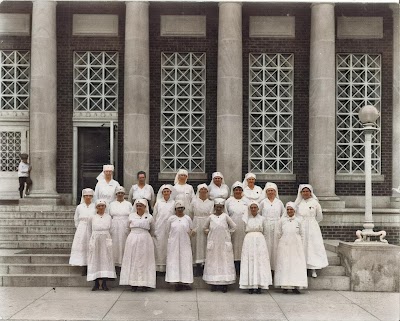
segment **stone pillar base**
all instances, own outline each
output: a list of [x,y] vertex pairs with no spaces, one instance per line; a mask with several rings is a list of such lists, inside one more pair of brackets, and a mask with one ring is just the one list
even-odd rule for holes
[[62,201],[60,195],[58,194],[38,193],[33,193],[28,196],[24,198],[19,200],[19,204],[22,205],[62,205]]
[[341,208],[345,208],[345,201],[341,200],[338,196],[318,196],[319,202],[321,206],[323,209],[330,208],[334,208],[336,209]]
[[350,290],[358,292],[398,292],[400,289],[400,272],[399,268],[400,262],[400,247],[398,246],[375,242],[352,243],[344,242],[340,242],[337,251],[345,267],[347,276],[350,276]]
[[390,207],[393,208],[398,208],[399,210],[400,206],[400,197],[398,196],[393,196],[391,197],[390,198]]

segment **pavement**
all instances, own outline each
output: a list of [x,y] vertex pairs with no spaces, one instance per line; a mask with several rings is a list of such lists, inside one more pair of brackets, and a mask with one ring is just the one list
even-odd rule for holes
[[144,293],[140,292],[132,293],[128,287],[113,287],[109,292],[101,291],[92,292],[90,287],[61,287],[57,288],[41,287],[0,287],[0,319],[19,320],[292,320],[302,320],[306,321],[321,320],[358,320],[362,321],[377,320],[400,321],[400,297],[399,293],[302,290],[302,294],[284,294],[277,290],[265,291],[261,294],[249,294],[242,290],[237,289],[228,291],[228,293],[212,292],[206,289],[197,289],[191,291],[175,292],[170,289],[158,289]]

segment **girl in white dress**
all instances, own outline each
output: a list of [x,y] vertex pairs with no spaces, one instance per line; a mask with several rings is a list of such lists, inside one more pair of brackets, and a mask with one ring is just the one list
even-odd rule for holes
[[236,225],[233,221],[224,211],[224,206],[225,200],[217,197],[214,201],[214,213],[209,216],[204,226],[204,231],[207,235],[207,243],[206,258],[204,270],[203,279],[206,283],[212,285],[211,290],[213,292],[217,290],[217,287],[221,287],[223,293],[227,293],[227,285],[235,283],[236,277],[233,255],[233,250],[231,240],[231,233],[235,231]]
[[107,202],[101,199],[96,201],[96,214],[91,217],[88,222],[88,227],[90,238],[89,242],[88,263],[87,281],[95,281],[95,284],[91,291],[97,291],[100,287],[105,291],[109,291],[106,282],[108,278],[114,279],[116,276],[113,259],[112,242],[110,231],[112,227],[112,220],[110,215],[105,213]]
[[261,201],[260,206],[260,213],[266,220],[267,229],[266,234],[266,238],[269,254],[271,266],[271,270],[275,270],[276,256],[277,249],[278,243],[278,226],[280,218],[285,214],[285,210],[284,206],[282,202],[279,198],[278,189],[277,185],[275,183],[267,182],[264,189],[264,193],[267,197]]
[[183,169],[180,169],[177,173],[175,177],[174,183],[174,187],[178,197],[179,194],[184,202],[185,208],[185,215],[189,215],[190,207],[190,205],[195,195],[192,185],[187,184],[188,176],[188,171]]
[[212,179],[208,187],[210,200],[214,200],[216,198],[222,198],[226,200],[229,196],[229,188],[224,182],[224,178],[221,172],[214,172],[212,175]]
[[161,186],[159,190],[157,196],[157,200],[153,212],[153,217],[155,222],[154,241],[155,250],[156,270],[160,272],[166,272],[167,245],[168,235],[167,222],[169,218],[175,213],[174,207],[175,203],[174,201],[176,193],[174,188],[171,184],[166,184]]
[[190,216],[193,220],[193,228],[196,232],[195,236],[192,239],[192,247],[194,263],[196,263],[196,275],[199,276],[202,274],[202,266],[205,262],[205,258],[207,239],[206,235],[202,232],[207,219],[213,211],[214,206],[214,202],[208,199],[208,190],[206,184],[199,184],[197,187],[197,191],[196,196],[193,200],[191,204],[190,212]]
[[317,277],[316,269],[321,269],[328,266],[328,261],[320,228],[318,223],[323,220],[322,209],[317,198],[313,192],[312,186],[308,184],[300,184],[298,191],[298,195],[295,203],[297,207],[297,216],[302,219],[302,224],[304,235],[304,247],[307,269],[311,269],[312,277]]
[[302,238],[303,238],[303,232],[301,220],[295,216],[295,203],[289,201],[286,206],[287,215],[282,216],[279,222],[278,230],[279,240],[277,254],[276,266],[274,280],[274,286],[283,288],[283,293],[287,293],[289,288],[295,293],[300,294],[299,288],[307,288],[308,285],[306,263],[304,253]]
[[243,216],[248,214],[248,201],[243,195],[243,184],[237,180],[232,186],[231,192],[231,196],[225,203],[225,208],[226,212],[230,217],[236,225],[236,229],[232,234],[232,242],[234,255],[235,267],[238,276],[240,273],[240,267],[241,253],[243,245],[243,241],[245,236],[245,224],[243,220]]
[[243,218],[246,234],[243,245],[241,260],[240,279],[239,284],[241,289],[248,289],[248,294],[253,294],[255,289],[257,294],[261,294],[261,289],[268,289],[272,282],[272,278],[268,250],[264,235],[266,229],[265,218],[258,213],[259,209],[256,201],[251,201],[249,205],[250,214],[245,214]]
[[131,285],[131,292],[136,292],[139,286],[142,292],[146,292],[150,288],[156,288],[156,274],[155,261],[154,244],[151,235],[154,231],[154,221],[152,216],[148,210],[148,203],[146,199],[137,199],[134,204],[134,213],[129,215],[129,219],[130,233],[127,239],[122,263],[120,279],[120,285]]
[[83,276],[87,275],[87,260],[89,239],[88,226],[88,220],[96,213],[95,206],[93,202],[93,196],[94,192],[91,188],[87,188],[82,190],[82,196],[81,203],[77,207],[75,212],[74,219],[76,230],[73,241],[71,250],[71,254],[69,262],[70,265],[79,266],[84,266],[82,274]]
[[247,199],[251,201],[255,201],[260,204],[261,200],[265,198],[265,194],[263,192],[262,188],[256,185],[255,186],[256,179],[256,175],[252,173],[247,173],[243,181],[243,191],[244,195]]
[[115,189],[121,185],[113,179],[114,165],[103,165],[103,172],[98,175],[97,179],[98,181],[95,188],[94,201],[101,199],[105,200],[107,203],[107,208],[106,210],[108,214],[109,204],[116,199]]
[[175,284],[175,291],[186,290],[192,290],[189,284],[193,284],[193,267],[191,243],[190,238],[194,233],[192,226],[192,221],[190,217],[184,214],[184,201],[175,201],[175,215],[169,217],[167,222],[168,234],[167,259],[165,280],[167,282]]
[[117,199],[110,203],[109,213],[112,218],[112,230],[111,235],[113,243],[113,249],[114,263],[117,268],[117,272],[119,272],[123,257],[126,240],[128,236],[130,231],[128,219],[133,210],[132,204],[124,199],[125,193],[125,188],[119,185],[116,189],[116,195]]

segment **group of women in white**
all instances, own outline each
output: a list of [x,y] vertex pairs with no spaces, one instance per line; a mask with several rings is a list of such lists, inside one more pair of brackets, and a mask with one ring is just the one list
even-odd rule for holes
[[[295,293],[308,286],[307,269],[311,270],[311,277],[317,277],[316,270],[329,266],[318,222],[322,220],[322,210],[310,184],[299,185],[297,200],[283,205],[279,197],[277,184],[268,182],[263,189],[255,184],[257,175],[247,173],[243,182],[236,181],[229,190],[221,172],[213,172],[210,184],[198,184],[196,193],[191,185],[187,184],[188,174],[187,170],[178,170],[174,186],[167,184],[161,186],[155,199],[153,188],[145,183],[146,173],[138,172],[138,184],[132,186],[127,202],[125,198],[125,189],[112,179],[113,165],[105,165],[95,190],[87,189],[82,190],[82,203],[76,208],[75,219],[76,231],[71,251],[70,265],[87,266],[87,281],[96,281],[92,290],[108,290],[107,279],[116,279],[116,268],[120,275],[120,285],[131,285],[132,292],[156,287],[156,271],[165,272],[165,281],[175,285],[175,291],[190,289],[194,280],[193,265],[195,265],[195,273],[211,286],[211,291],[227,292],[228,284],[234,284],[239,274],[239,287],[251,293],[259,293],[271,285],[282,288],[285,294],[290,288]],[[149,206],[154,206],[151,216]]]

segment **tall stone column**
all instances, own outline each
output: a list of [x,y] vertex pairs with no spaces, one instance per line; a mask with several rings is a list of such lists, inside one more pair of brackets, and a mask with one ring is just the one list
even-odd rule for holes
[[[392,143],[392,186],[397,188],[400,184],[400,4],[391,4],[391,8],[393,12],[393,112]],[[392,196],[395,196],[398,204],[396,207],[400,207],[400,195],[394,191]]]
[[335,59],[335,23],[334,4],[321,3],[311,5],[311,27],[310,50],[309,118],[309,180],[313,187],[317,196],[329,206],[337,206],[329,203],[340,199],[335,194],[335,172],[336,120]]
[[242,120],[243,122],[242,110],[242,7],[241,3],[233,3],[225,2],[219,4],[219,23],[218,46],[217,110],[217,166],[216,170],[222,172],[224,175],[226,183],[230,186],[234,181],[242,179]]
[[57,59],[56,36],[56,6],[58,4],[54,1],[42,1],[33,1],[32,20],[31,51],[30,118],[30,161],[33,168],[31,175],[33,182],[32,192],[30,197],[35,199],[38,198],[44,203],[58,198],[56,188],[57,126]]
[[128,190],[135,180],[136,182],[136,173],[140,170],[144,170],[148,175],[149,167],[150,118],[149,65],[149,3],[145,1],[131,2],[126,2],[126,19],[125,42],[124,99],[124,185]]

